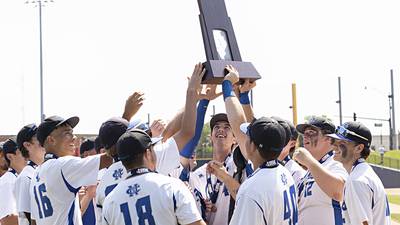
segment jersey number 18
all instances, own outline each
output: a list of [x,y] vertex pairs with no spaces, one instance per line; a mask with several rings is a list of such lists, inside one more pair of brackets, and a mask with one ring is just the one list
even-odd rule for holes
[[[149,225],[154,225],[156,224],[153,216],[150,201],[150,196],[147,196],[140,198],[137,200],[135,205],[138,218],[138,224],[141,225],[145,225],[145,223],[146,219]],[[120,205],[120,209],[123,215],[125,223],[125,225],[132,225],[132,222],[131,217],[129,211],[129,206],[127,202]]]

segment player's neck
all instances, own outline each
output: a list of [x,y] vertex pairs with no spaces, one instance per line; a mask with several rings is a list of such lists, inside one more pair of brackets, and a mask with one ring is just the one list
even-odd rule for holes
[[313,150],[315,151],[310,152],[316,160],[321,160],[327,153],[331,151],[331,149],[330,148],[326,148],[324,149],[320,149],[322,150],[316,149]]
[[215,160],[219,162],[224,162],[227,157],[228,156],[230,152],[228,151],[214,151],[213,154],[213,160]]
[[42,154],[38,155],[30,155],[30,156],[29,160],[33,162],[37,165],[41,165],[44,161],[44,158]]
[[20,164],[20,165],[16,163],[11,163],[10,167],[16,171],[18,175],[19,174],[20,174],[25,166],[26,166],[26,162],[25,164]]

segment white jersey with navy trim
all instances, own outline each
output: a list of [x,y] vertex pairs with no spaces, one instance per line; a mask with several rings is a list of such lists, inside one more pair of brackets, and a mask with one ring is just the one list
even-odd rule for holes
[[[154,150],[156,155],[157,160],[156,167],[156,171],[162,174],[167,175],[180,165],[179,159],[180,159],[179,151],[174,138],[169,138],[166,142],[160,143],[160,142],[154,146]],[[96,190],[96,204],[98,207],[102,207],[105,197],[116,187],[119,182],[127,177],[127,172],[125,168],[122,164],[123,163],[119,161],[112,164],[107,170],[102,177]]]
[[[289,171],[286,169],[276,161],[270,161],[271,166],[267,167],[266,164],[254,172],[240,187],[236,199],[236,205],[230,224],[235,225],[252,224],[256,225],[285,224],[297,224],[298,217],[296,189],[294,181]],[[271,163],[275,163],[273,167]]]
[[100,156],[96,155],[83,158],[68,156],[58,158],[46,156],[46,161],[36,169],[31,185],[31,208],[32,212],[31,217],[36,220],[37,225],[69,225],[71,224],[78,225],[82,224],[80,208],[77,193],[81,186],[95,185],[100,163]]
[[306,172],[297,162],[292,159],[288,159],[290,160],[286,161],[284,167],[290,172],[297,187],[297,186],[301,181],[304,176],[305,176]]
[[0,219],[1,219],[9,215],[18,215],[16,206],[15,191],[14,193],[15,183],[17,178],[17,174],[15,170],[10,169],[9,171],[8,171],[0,177],[0,192],[1,196],[0,205]]
[[[305,176],[301,181],[298,188],[299,192],[299,201],[298,205],[299,215],[299,225],[321,225],[321,220],[323,220],[325,225],[339,225],[343,224],[342,218],[341,203],[336,201],[332,199],[324,192],[321,189],[311,174],[308,171]],[[347,171],[343,167],[342,163],[338,162],[333,159],[332,152],[330,152],[321,159],[320,162],[322,166],[332,173],[339,176],[346,181],[348,175]]]
[[390,225],[390,211],[388,202],[384,187],[381,181],[369,164],[363,161],[365,160],[360,160],[353,168],[345,184],[345,193],[343,207],[344,221],[346,225],[349,224],[354,225],[362,224],[362,222],[367,221],[369,225]]
[[29,221],[26,217],[25,213],[23,212],[31,213],[31,205],[30,187],[32,178],[34,175],[36,165],[35,165],[31,162],[29,162],[27,166],[25,166],[17,178],[15,184],[15,191],[16,203],[18,214],[18,224],[21,225],[29,225]]
[[147,224],[151,225],[160,224],[189,224],[201,220],[201,217],[196,207],[194,199],[186,186],[180,180],[152,172],[129,177],[121,182],[106,198],[104,202],[103,213],[103,224],[115,225],[118,224]]
[[[207,176],[206,170],[207,164],[203,165],[194,171],[190,178],[191,179],[190,183],[194,185],[193,190],[196,195],[198,200],[201,197],[205,199],[210,198],[210,200],[215,201],[214,203],[217,209],[216,212],[207,213],[207,224],[212,225],[228,224],[228,219],[230,200],[230,195],[228,190],[222,182],[221,182],[213,175]],[[226,169],[230,176],[232,176],[236,170],[236,166],[233,161],[233,154],[230,154],[225,160],[225,165]],[[207,189],[209,189],[209,194]]]

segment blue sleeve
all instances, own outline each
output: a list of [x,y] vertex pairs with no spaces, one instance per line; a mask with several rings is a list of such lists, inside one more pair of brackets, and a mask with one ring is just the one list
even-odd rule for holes
[[195,149],[200,139],[204,123],[205,116],[209,102],[210,101],[206,99],[202,99],[201,101],[200,99],[197,109],[197,113],[196,124],[195,133],[191,140],[185,145],[183,149],[180,153],[180,155],[186,158],[190,158],[192,156]]

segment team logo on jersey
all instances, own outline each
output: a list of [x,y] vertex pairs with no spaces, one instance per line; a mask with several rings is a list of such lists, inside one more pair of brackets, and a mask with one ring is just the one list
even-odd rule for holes
[[39,179],[39,174],[37,174],[36,178],[36,182],[39,182],[40,178]]
[[126,192],[129,196],[129,197],[133,197],[134,195],[138,195],[138,194],[141,189],[139,185],[137,184],[133,184],[135,185],[130,186],[132,185],[128,186],[128,188]]
[[287,178],[285,174],[281,174],[281,180],[284,185],[288,184],[287,183]]
[[123,173],[123,169],[121,167],[120,169],[114,170],[113,176],[115,180],[117,180],[121,178],[122,178]]

